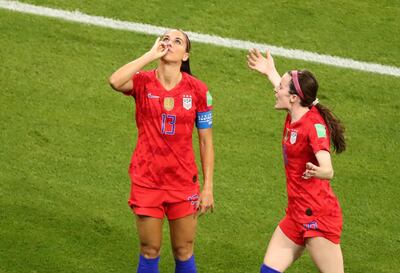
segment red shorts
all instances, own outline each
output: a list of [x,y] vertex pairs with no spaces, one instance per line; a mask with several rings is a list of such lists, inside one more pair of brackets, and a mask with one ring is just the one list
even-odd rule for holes
[[318,237],[323,237],[327,239],[336,244],[340,244],[340,239],[342,228],[342,216],[321,216],[308,223],[300,223],[296,221],[292,218],[287,215],[280,221],[279,226],[285,235],[295,243],[299,245],[305,245],[305,241],[307,238]]
[[134,213],[138,215],[148,216],[161,219],[166,215],[169,220],[178,219],[197,212],[197,205],[199,198],[199,185],[191,190],[185,190],[181,191],[173,190],[167,190],[148,188],[142,187],[132,183],[130,200],[128,202]]

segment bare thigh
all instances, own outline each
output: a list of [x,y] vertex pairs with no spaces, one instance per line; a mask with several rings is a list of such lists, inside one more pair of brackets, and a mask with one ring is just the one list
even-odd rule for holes
[[306,244],[307,250],[308,250],[313,261],[318,268],[322,273],[343,273],[344,271],[343,258],[341,249],[340,244],[335,244],[327,239],[322,237],[315,237],[307,239]]
[[174,257],[179,260],[184,261],[189,259],[193,255],[193,251],[196,229],[197,221],[197,217],[196,213],[185,217],[169,221],[171,242]]
[[283,272],[299,257],[300,257],[305,247],[300,245],[296,244],[285,235],[282,231],[279,226],[278,226],[274,232],[269,243],[265,256],[264,260],[264,264],[278,271]]
[[155,258],[159,256],[161,247],[162,239],[162,231],[163,219],[160,219],[147,216],[136,216],[136,224],[138,232],[140,243],[140,251],[143,256],[147,258]]

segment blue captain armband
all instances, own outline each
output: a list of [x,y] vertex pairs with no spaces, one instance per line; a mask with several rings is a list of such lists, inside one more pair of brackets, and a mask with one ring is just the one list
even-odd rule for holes
[[212,128],[212,110],[205,112],[197,112],[196,115],[196,127],[199,129],[205,129]]

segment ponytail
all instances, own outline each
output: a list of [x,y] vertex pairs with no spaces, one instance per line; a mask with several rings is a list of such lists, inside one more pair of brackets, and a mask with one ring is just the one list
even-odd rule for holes
[[[180,69],[181,72],[184,72],[190,75],[192,75],[190,67],[189,58],[185,61],[182,61],[182,63]],[[189,53],[190,53],[191,47],[191,42],[188,36],[183,30],[179,29],[180,32],[185,36],[186,42],[186,52]]]
[[316,107],[319,112],[327,125],[330,133],[330,137],[332,141],[334,150],[337,153],[345,152],[346,146],[344,135],[345,128],[341,123],[329,109],[318,102],[317,95],[318,87],[318,83],[314,75],[310,71],[306,70],[293,70],[288,72],[292,79],[289,85],[289,93],[298,95],[301,99],[300,104],[304,107]]
[[182,61],[182,63],[180,69],[181,72],[184,72],[190,75],[192,75],[191,72],[189,60],[188,58],[186,61]]
[[336,153],[338,154],[346,150],[346,145],[344,135],[345,128],[342,124],[328,108],[324,106],[319,103],[318,103],[314,106],[316,107],[323,118],[328,127],[330,134],[331,139],[333,143],[333,147]]

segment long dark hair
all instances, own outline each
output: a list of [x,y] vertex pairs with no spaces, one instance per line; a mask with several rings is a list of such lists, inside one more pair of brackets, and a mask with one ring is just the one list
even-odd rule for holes
[[316,107],[323,118],[328,127],[333,145],[334,150],[338,153],[345,151],[346,147],[345,139],[344,134],[345,128],[337,117],[326,107],[320,104],[319,102],[314,105],[313,104],[317,97],[318,83],[314,75],[310,71],[306,70],[297,70],[298,80],[299,84],[303,93],[303,96],[300,96],[296,90],[293,80],[292,71],[287,72],[292,78],[289,88],[290,88],[289,93],[298,95],[301,99],[301,105],[305,107]]
[[[184,72],[190,75],[192,75],[190,67],[189,58],[185,61],[182,61],[182,63],[180,69],[181,72]],[[191,45],[191,43],[189,38],[187,34],[183,31],[179,29],[180,32],[185,36],[186,40],[186,52],[189,53],[190,53]]]

